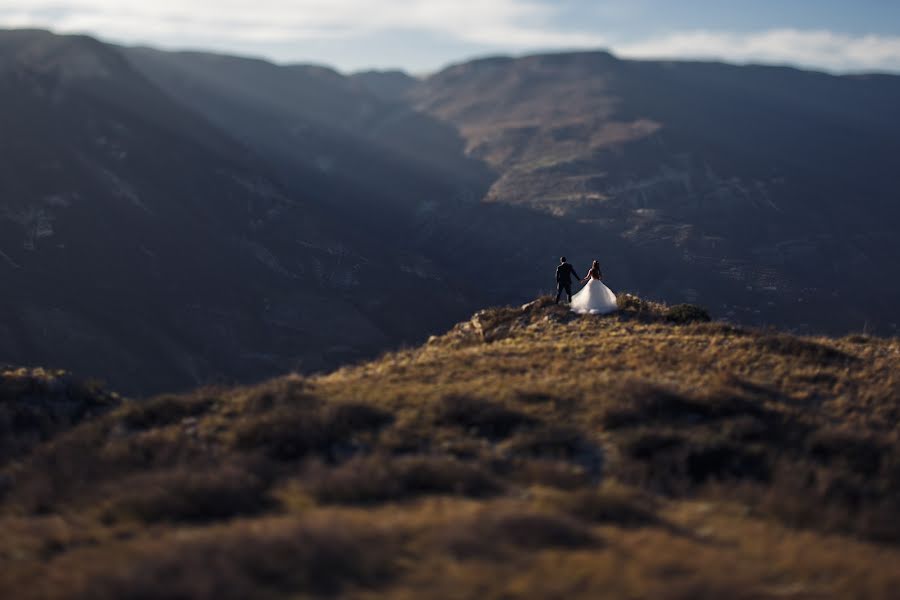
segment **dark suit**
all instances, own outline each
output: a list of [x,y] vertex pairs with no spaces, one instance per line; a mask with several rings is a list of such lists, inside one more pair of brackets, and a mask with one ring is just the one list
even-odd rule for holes
[[560,264],[556,271],[557,292],[556,297],[556,301],[558,304],[562,292],[565,291],[569,302],[571,302],[572,296],[572,280],[573,276],[577,280],[581,279],[575,272],[574,268],[569,263],[565,262]]

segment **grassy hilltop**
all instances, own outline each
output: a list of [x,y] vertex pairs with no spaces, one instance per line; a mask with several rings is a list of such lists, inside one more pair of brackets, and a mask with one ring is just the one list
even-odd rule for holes
[[520,308],[487,309],[423,346],[318,377],[289,376],[253,387],[199,391],[133,402],[50,371],[6,370],[0,382],[0,598],[178,598],[220,599],[317,597],[388,598],[894,598],[900,581],[900,341],[857,336],[839,339],[805,338],[705,321],[704,312],[690,307],[666,308],[623,296],[619,315],[577,317],[543,299]]

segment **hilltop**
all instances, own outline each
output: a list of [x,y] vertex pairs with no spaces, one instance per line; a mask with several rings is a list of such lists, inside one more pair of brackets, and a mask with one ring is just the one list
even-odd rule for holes
[[[704,310],[687,305],[666,307],[623,294],[619,315],[578,317],[544,299],[522,306],[488,309],[423,345],[317,377],[289,376],[245,388],[209,388],[137,402],[111,397],[88,417],[44,432],[43,438],[9,456],[1,471],[0,596],[20,598],[287,598],[291,597],[394,598],[892,598],[900,582],[900,445],[896,424],[900,411],[900,341],[862,336],[809,338],[709,321]],[[23,404],[21,391],[4,375],[2,402]],[[47,374],[30,372],[36,382]]]

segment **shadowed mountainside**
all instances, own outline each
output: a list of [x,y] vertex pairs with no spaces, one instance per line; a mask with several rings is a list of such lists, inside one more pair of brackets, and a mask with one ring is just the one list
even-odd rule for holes
[[[543,299],[523,307],[487,309],[423,346],[319,377],[292,376],[245,388],[209,388],[142,401],[113,401],[80,423],[44,430],[44,438],[0,467],[0,594],[17,598],[178,598],[211,599],[319,597],[476,598],[893,598],[899,581],[900,442],[895,424],[900,412],[900,343],[871,337],[805,338],[705,321],[704,311],[686,305],[667,308],[622,294],[618,316],[577,317]],[[44,407],[32,391],[59,387],[54,373],[6,371],[0,382],[1,416]]]
[[358,82],[318,66],[281,67],[262,61],[198,53],[171,53],[113,47],[89,38],[34,31],[1,32],[0,76],[9,91],[0,100],[4,137],[1,145],[0,261],[8,291],[1,300],[0,359],[21,364],[46,364],[104,378],[129,394],[171,390],[213,381],[251,381],[295,369],[310,371],[333,367],[405,343],[418,342],[483,305],[516,300],[548,285],[561,240],[571,237],[579,241],[565,245],[572,256],[589,256],[600,247],[617,260],[619,273],[652,273],[654,257],[629,252],[609,236],[599,245],[575,226],[529,210],[480,203],[494,176],[481,162],[463,156],[463,143],[451,126],[366,92]]
[[682,302],[703,299],[714,314],[747,324],[775,324],[811,331],[892,330],[898,283],[886,276],[896,255],[893,159],[897,157],[896,77],[835,77],[786,69],[624,61],[602,53],[487,59],[453,67],[422,82],[395,72],[369,72],[346,77],[326,68],[199,53],[171,53],[111,46],[92,39],[33,31],[0,31],[0,128],[0,267],[6,290],[0,301],[0,361],[61,367],[108,380],[127,393],[142,394],[218,381],[252,381],[294,369],[311,373],[427,338],[481,306],[516,302],[547,289],[558,255],[564,253],[581,269],[598,257],[612,287]]
[[[172,98],[125,60],[120,50],[87,37],[54,35],[38,31],[0,31],[0,77],[5,91],[0,101],[0,234],[0,265],[4,278],[0,357],[9,362],[61,366],[107,379],[130,394],[186,387],[215,380],[248,381],[295,369],[318,370],[426,336],[465,315],[492,295],[467,283],[467,272],[441,263],[443,257],[457,252],[459,262],[491,245],[480,244],[476,220],[463,221],[466,231],[452,237],[427,207],[458,198],[446,174],[436,176],[410,164],[404,180],[401,158],[387,157],[373,167],[385,148],[339,137],[317,110],[327,104],[336,116],[368,100],[323,69],[290,69],[282,72],[312,85],[294,85],[291,90],[312,90],[313,99],[288,98],[296,113],[321,128],[306,147],[335,156],[337,174],[323,172],[297,142],[291,158],[265,147],[262,106],[254,110],[237,94],[218,111],[212,99],[203,115]],[[230,116],[242,113],[250,124],[232,130],[220,128],[206,112]],[[456,147],[461,144],[449,127],[432,125]],[[419,122],[424,136],[431,120],[401,109]],[[410,313],[404,302],[415,295],[420,309]],[[430,232],[439,243],[422,244],[422,232]],[[344,175],[343,160],[360,179]],[[279,89],[270,85],[264,92],[277,99]],[[260,132],[246,141],[240,132]]]
[[900,225],[896,191],[900,185],[900,78],[892,76],[835,76],[789,68],[706,63],[621,60],[603,51],[478,60],[452,66],[424,80],[410,92],[413,106],[458,126],[471,156],[485,159],[500,175],[487,196],[492,201],[530,206],[590,223],[611,225],[617,234],[656,254],[681,257],[683,269],[643,291],[652,295],[689,301],[699,298],[741,322],[775,323],[800,329],[839,332],[867,327],[886,332],[895,331],[900,285],[887,275],[900,251],[895,233]]

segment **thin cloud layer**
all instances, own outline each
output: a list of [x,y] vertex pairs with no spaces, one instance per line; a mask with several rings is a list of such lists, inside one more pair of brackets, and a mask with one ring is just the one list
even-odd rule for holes
[[543,27],[554,11],[552,5],[526,0],[382,0],[375,2],[359,0],[195,0],[188,2],[184,0],[67,0],[64,4],[54,0],[0,0],[0,22],[8,27],[47,26],[62,32],[103,32],[106,36],[134,39],[200,39],[212,37],[273,43],[336,38],[349,38],[384,30],[419,30],[453,37],[462,41],[516,48],[538,45],[595,45],[603,41],[600,37],[589,33],[556,32]]
[[853,36],[826,31],[807,31],[791,29],[775,29],[761,32],[737,33],[706,31],[677,32],[659,38],[619,45],[616,49],[621,55],[638,58],[682,58],[715,59],[738,62],[784,63],[842,71],[879,70],[900,71],[900,36],[885,36],[875,35]]
[[[88,33],[118,42],[150,44],[168,48],[204,47],[254,53],[285,61],[307,60],[316,48],[316,59],[347,67],[396,61],[396,54],[379,58],[379,38],[391,37],[395,43],[409,36],[410,63],[389,65],[418,69],[436,66],[467,55],[493,51],[516,52],[604,47],[629,57],[718,59],[739,62],[787,63],[839,71],[879,70],[900,72],[900,35],[850,35],[824,30],[774,29],[752,32],[728,32],[709,30],[679,31],[637,39],[603,30],[603,23],[561,23],[560,4],[539,0],[211,0],[0,0],[0,27],[44,27],[60,32]],[[333,50],[360,41],[360,55],[355,66],[353,56]],[[429,39],[440,40],[449,46],[441,52],[430,46]]]

